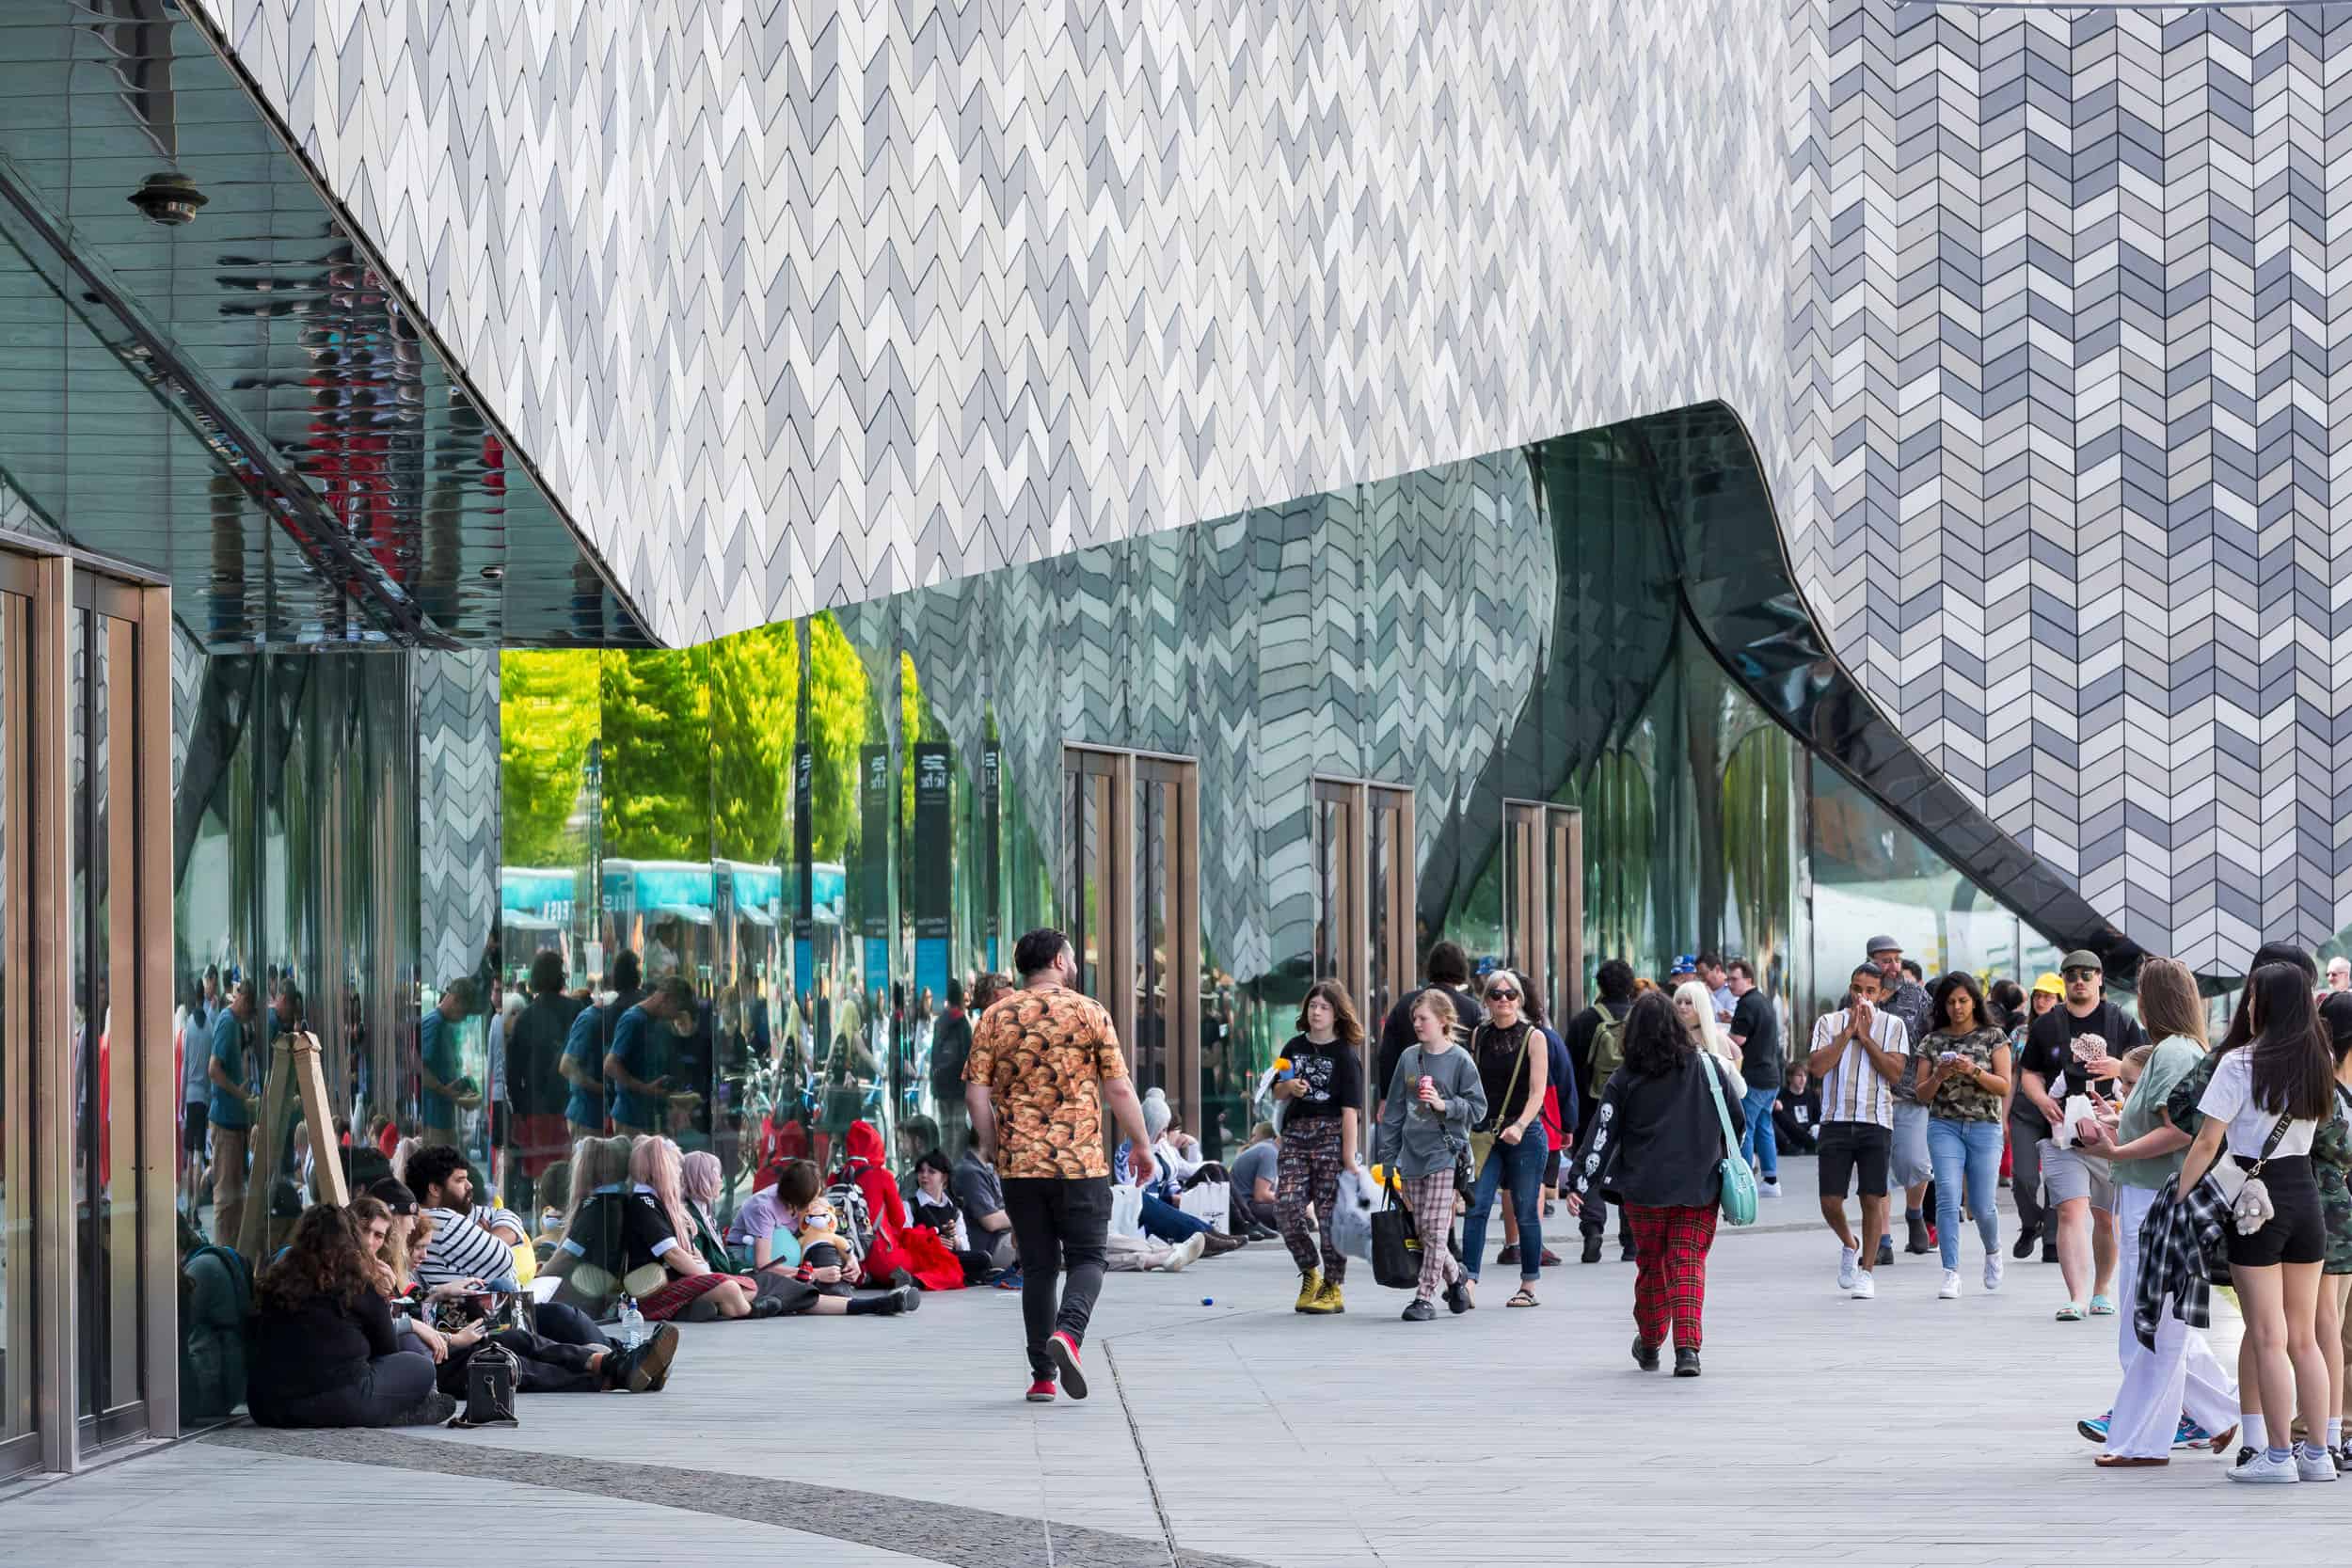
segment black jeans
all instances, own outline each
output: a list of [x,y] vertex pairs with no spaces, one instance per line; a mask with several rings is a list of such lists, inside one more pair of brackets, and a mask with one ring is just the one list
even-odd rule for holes
[[371,1359],[354,1383],[299,1399],[272,1402],[267,1409],[254,1409],[253,1417],[260,1425],[277,1427],[386,1427],[415,1407],[436,1386],[436,1365],[427,1354],[404,1351]]
[[[494,1342],[514,1353],[517,1359],[516,1392],[521,1393],[552,1392],[599,1392],[608,1386],[600,1366],[592,1366],[599,1352],[585,1346],[557,1342],[519,1328],[494,1332],[485,1342]],[[437,1369],[437,1385],[444,1391],[462,1400],[466,1393],[466,1366],[478,1345],[453,1354]]]
[[[1046,1340],[1058,1329],[1081,1344],[1104,1275],[1110,1203],[1108,1177],[1088,1179],[1009,1178],[1003,1180],[1006,1212],[1011,1225],[1023,1275],[1023,1309],[1028,1359],[1034,1377],[1051,1378],[1054,1369],[1045,1353]],[[1067,1274],[1066,1288],[1057,1276]]]
[[532,1308],[532,1321],[539,1338],[558,1344],[583,1346],[593,1350],[617,1348],[586,1313],[574,1307],[549,1301]]

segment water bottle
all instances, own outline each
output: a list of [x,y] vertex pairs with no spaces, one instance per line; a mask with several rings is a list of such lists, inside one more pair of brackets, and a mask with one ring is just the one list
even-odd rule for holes
[[642,1343],[645,1336],[644,1322],[633,1298],[624,1297],[618,1323],[624,1349],[634,1350]]

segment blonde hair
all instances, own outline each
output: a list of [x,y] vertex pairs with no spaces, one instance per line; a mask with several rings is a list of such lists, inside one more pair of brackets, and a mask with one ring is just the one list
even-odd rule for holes
[[1703,982],[1690,979],[1675,990],[1672,999],[1678,1006],[1689,1004],[1696,1014],[1697,1024],[1683,1024],[1698,1048],[1736,1068],[1741,1065],[1740,1053],[1718,1026],[1712,993]]
[[629,1180],[633,1139],[624,1136],[608,1138],[591,1135],[580,1139],[574,1146],[571,1160],[571,1186],[564,1218],[563,1234],[568,1238],[586,1198],[600,1187],[625,1183]]
[[629,1157],[630,1179],[651,1189],[652,1199],[663,1214],[680,1246],[690,1249],[693,1234],[685,1207],[682,1174],[682,1157],[676,1143],[663,1137],[648,1136],[639,1139]]
[[1426,1011],[1443,1026],[1450,1039],[1458,1044],[1464,1032],[1459,1014],[1452,998],[1443,988],[1434,986],[1423,989],[1417,996],[1410,1010],[1415,1013]]

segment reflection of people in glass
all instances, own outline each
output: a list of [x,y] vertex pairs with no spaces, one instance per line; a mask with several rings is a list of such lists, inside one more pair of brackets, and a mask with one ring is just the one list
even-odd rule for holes
[[[691,985],[675,974],[661,981],[639,1003],[619,1015],[603,1063],[603,1075],[613,1098],[612,1116],[617,1133],[642,1136],[666,1128],[666,1102],[670,1082],[667,1067],[677,1029],[672,1021],[683,1013],[687,1029],[697,1027]],[[670,1025],[657,1032],[656,1024]]]
[[482,1102],[480,1087],[463,1074],[458,1024],[472,1011],[472,983],[463,975],[447,983],[436,1007],[424,1014],[420,1032],[421,1120],[427,1134],[443,1133],[437,1141],[454,1143],[459,1110],[478,1107]]
[[657,979],[677,973],[679,968],[677,922],[671,918],[665,918],[655,923],[644,955],[645,974]]
[[961,1075],[972,1041],[972,1024],[964,1007],[965,994],[961,980],[951,977],[947,983],[947,1008],[932,1028],[927,1067],[936,1117],[941,1126],[945,1147],[961,1149],[968,1123],[963,1103]]
[[246,1165],[256,1094],[246,1086],[251,1075],[251,1026],[259,1008],[251,981],[238,982],[228,1006],[216,1019],[211,1039],[208,1073],[211,1088],[208,1117],[212,1131],[214,1167],[214,1238],[232,1246],[237,1244],[246,1192]]

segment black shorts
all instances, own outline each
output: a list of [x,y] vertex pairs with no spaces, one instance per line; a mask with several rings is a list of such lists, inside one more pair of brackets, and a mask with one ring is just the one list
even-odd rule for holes
[[1820,1196],[1843,1200],[1851,1184],[1856,1184],[1862,1196],[1887,1196],[1893,1136],[1891,1129],[1875,1124],[1851,1121],[1827,1121],[1820,1126],[1817,1148]]
[[204,1149],[208,1127],[208,1102],[203,1101],[183,1101],[183,1122],[182,1147],[183,1154],[199,1154]]
[[[2327,1245],[2326,1227],[2314,1173],[2309,1156],[2270,1158],[2262,1177],[2276,1212],[2268,1223],[2251,1236],[2239,1233],[2233,1223],[2225,1231],[2228,1257],[2233,1268],[2324,1263]],[[2240,1158],[2237,1163],[2249,1170],[2255,1162]]]

